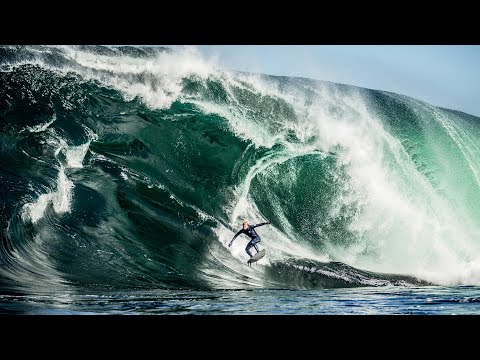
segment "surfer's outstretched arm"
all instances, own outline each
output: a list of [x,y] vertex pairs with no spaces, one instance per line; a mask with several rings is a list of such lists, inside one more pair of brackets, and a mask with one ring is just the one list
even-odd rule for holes
[[238,236],[241,234],[243,229],[242,229],[237,232],[229,243],[228,246],[230,247],[233,242],[236,238]]
[[260,223],[255,225],[251,225],[251,228],[254,228],[268,224],[271,224],[271,222],[262,222],[264,223]]

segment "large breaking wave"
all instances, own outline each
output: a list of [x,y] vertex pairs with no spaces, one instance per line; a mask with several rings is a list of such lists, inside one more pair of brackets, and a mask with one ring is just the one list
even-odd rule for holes
[[[360,286],[443,284],[480,284],[480,118],[434,106],[403,95],[314,80],[226,71],[191,48],[175,51],[159,47],[52,46],[4,46],[0,48],[0,156],[1,204],[0,280],[3,291],[55,291],[59,289],[94,288],[322,288]],[[255,266],[247,267],[246,238],[239,237],[231,248],[226,247],[245,217],[255,224],[267,220],[273,224],[257,228],[268,255]]]

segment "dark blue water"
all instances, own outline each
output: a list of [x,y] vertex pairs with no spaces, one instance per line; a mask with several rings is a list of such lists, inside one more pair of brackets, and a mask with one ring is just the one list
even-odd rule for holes
[[480,314],[480,287],[437,287],[376,287],[341,289],[307,290],[264,289],[260,290],[188,291],[173,290],[109,292],[77,294],[73,293],[55,294],[40,296],[30,296],[0,295],[0,313],[5,314],[68,315],[208,315],[463,315]]

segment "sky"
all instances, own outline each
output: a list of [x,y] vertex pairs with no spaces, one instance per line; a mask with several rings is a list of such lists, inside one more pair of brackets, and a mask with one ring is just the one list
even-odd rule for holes
[[413,97],[434,105],[465,112],[480,117],[480,45],[206,45],[196,47],[207,57],[215,56],[220,65],[228,69],[276,75],[305,77],[309,78],[359,86],[365,88],[389,91]]

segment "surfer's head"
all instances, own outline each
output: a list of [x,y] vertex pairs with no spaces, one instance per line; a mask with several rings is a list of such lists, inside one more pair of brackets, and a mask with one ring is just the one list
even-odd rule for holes
[[249,225],[248,221],[246,220],[247,219],[243,220],[242,227],[243,225],[243,229],[247,229]]

